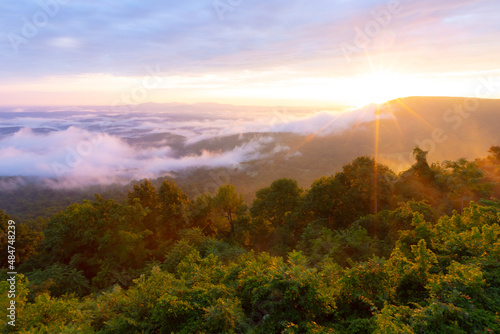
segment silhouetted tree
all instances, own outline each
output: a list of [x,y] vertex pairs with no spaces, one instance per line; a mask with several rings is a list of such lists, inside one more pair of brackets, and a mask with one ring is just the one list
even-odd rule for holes
[[402,172],[395,186],[396,193],[400,202],[405,202],[409,200],[416,201],[426,200],[439,210],[451,214],[452,206],[446,195],[446,186],[438,182],[436,178],[443,168],[439,165],[435,165],[431,168],[427,161],[428,152],[421,150],[418,146],[414,149],[413,154],[417,162],[406,171]]

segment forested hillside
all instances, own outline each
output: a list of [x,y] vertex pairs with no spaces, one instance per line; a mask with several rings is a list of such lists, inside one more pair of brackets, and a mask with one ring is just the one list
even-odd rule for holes
[[[473,160],[461,159],[428,164],[426,151],[418,147],[413,150],[414,163],[410,168],[397,174],[388,167],[367,156],[358,157],[347,164],[338,173],[317,179],[305,190],[294,179],[280,178],[258,190],[249,204],[231,183],[220,186],[214,194],[204,193],[190,197],[171,179],[155,184],[147,180],[133,186],[126,197],[111,199],[97,193],[94,199],[72,204],[45,220],[17,222],[16,261],[18,268],[16,299],[16,327],[9,326],[4,315],[0,320],[2,330],[27,333],[494,333],[500,330],[500,146],[492,146],[485,157]],[[9,304],[7,270],[1,270],[0,306],[5,311]],[[1,247],[7,249],[8,212],[0,211]],[[8,267],[4,256],[1,268]]]

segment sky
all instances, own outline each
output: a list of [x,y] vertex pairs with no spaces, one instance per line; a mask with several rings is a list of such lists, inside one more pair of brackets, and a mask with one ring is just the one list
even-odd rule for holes
[[50,105],[93,105],[110,106],[151,102],[164,103],[188,103],[211,102],[240,105],[273,106],[359,106],[407,96],[457,96],[499,98],[500,66],[497,59],[500,52],[500,2],[493,0],[454,0],[450,1],[420,0],[367,0],[359,1],[337,0],[202,0],[192,1],[148,0],[25,0],[0,2],[0,105],[9,106]]

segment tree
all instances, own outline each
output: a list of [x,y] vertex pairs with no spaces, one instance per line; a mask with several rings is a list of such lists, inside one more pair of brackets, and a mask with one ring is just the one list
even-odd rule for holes
[[235,232],[235,222],[236,216],[246,210],[246,205],[244,201],[242,195],[237,194],[235,187],[230,184],[226,184],[219,187],[217,192],[213,198],[213,203],[215,208],[221,212],[223,216],[227,219],[230,227],[230,236],[234,238]]
[[152,211],[156,211],[158,207],[159,203],[157,196],[156,189],[154,185],[147,179],[144,182],[138,185],[136,183],[133,187],[133,190],[129,191],[127,197],[129,205],[134,205],[135,199],[139,199],[141,204],[144,208],[148,208]]
[[176,239],[180,230],[189,226],[189,222],[187,218],[187,208],[189,204],[189,199],[176,184],[172,181],[165,180],[161,185],[158,194],[158,198],[161,208],[161,223],[158,227],[158,236],[162,239]]
[[493,185],[485,181],[485,173],[479,169],[477,162],[469,162],[464,157],[456,161],[444,161],[443,164],[444,170],[438,177],[439,180],[446,185],[450,192],[451,199],[459,199],[460,203],[460,209],[464,210],[464,201],[470,201],[474,199],[487,198],[490,196]]
[[256,218],[258,217],[269,221],[273,227],[283,226],[287,221],[291,214],[299,208],[303,191],[298,185],[296,180],[285,179],[279,179],[273,182],[270,187],[261,189],[256,194],[256,198],[252,205],[251,211],[252,217]]
[[488,150],[489,154],[486,158],[482,159],[476,159],[479,168],[485,173],[485,177],[493,184],[493,195],[498,198],[500,198],[500,146],[493,146]]
[[191,227],[196,227],[201,229],[204,235],[211,236],[215,236],[219,232],[219,227],[213,223],[214,218],[215,210],[212,196],[208,193],[203,193],[190,202],[188,213]]
[[291,250],[291,246],[298,240],[298,231],[296,230],[298,218],[298,213],[302,205],[302,196],[303,190],[300,188],[295,180],[285,178],[274,181],[269,187],[261,189],[256,193],[256,197],[250,210],[252,221],[252,238],[258,249],[273,247],[277,253],[284,255]]
[[447,213],[451,213],[452,207],[450,202],[446,197],[446,187],[439,183],[436,177],[441,172],[442,168],[439,164],[433,164],[432,169],[428,164],[427,159],[428,151],[424,151],[417,146],[413,152],[416,162],[406,171],[400,174],[399,180],[395,185],[395,191],[398,198],[398,202],[417,201],[427,200],[436,208]]
[[378,241],[378,246],[379,256],[383,256],[388,257],[392,251],[397,241],[404,231],[415,229],[412,223],[415,215],[419,213],[423,215],[426,221],[435,223],[438,218],[437,212],[425,201],[417,202],[409,201],[405,203],[401,203],[399,208],[390,211],[386,210],[380,212],[374,215],[369,215],[361,218],[356,222],[368,231],[368,235]]
[[500,161],[500,146],[491,146],[488,152],[491,154],[487,157],[490,159],[497,162]]
[[343,187],[339,180],[332,176],[327,177],[323,177],[313,182],[309,191],[305,194],[302,209],[306,218],[308,221],[323,220],[328,222],[327,226],[333,226],[333,222],[337,221],[340,213],[339,210],[342,204],[342,195],[344,192]]
[[144,182],[138,185],[136,184],[133,186],[133,190],[129,191],[127,198],[128,205],[135,205],[138,200],[143,208],[147,210],[147,213],[143,220],[143,225],[144,229],[154,232],[147,238],[147,248],[154,249],[158,247],[158,241],[157,237],[159,234],[159,225],[161,221],[161,208],[156,189],[149,180],[145,179]]
[[[43,241],[43,233],[21,223],[14,224],[15,229],[9,229],[9,222],[13,219],[2,210],[0,210],[0,247],[4,252],[5,256],[0,259],[0,264],[2,268],[7,268],[8,262],[8,255],[15,255],[15,267],[19,267],[22,263],[31,258],[40,252]],[[15,254],[7,253],[8,247],[9,245],[15,247]],[[11,236],[15,236],[15,239],[9,239],[9,235]],[[9,243],[9,240],[15,240],[15,243]],[[15,235],[11,233],[9,234],[9,231],[14,232]]]
[[119,204],[112,200],[106,200],[97,194],[95,200],[72,205],[52,218],[49,222],[45,232],[45,252],[48,257],[47,265],[59,262],[83,271],[87,278],[94,278],[106,265],[116,272],[128,268],[139,268],[149,256],[145,246],[144,239],[152,232],[142,229],[142,220],[147,212],[138,204],[132,206]]
[[343,167],[343,171],[335,175],[335,179],[340,183],[338,188],[341,192],[341,200],[336,223],[339,227],[343,228],[357,219],[368,214],[391,208],[392,192],[391,182],[395,179],[395,175],[387,166],[379,164],[372,158],[366,156],[357,158],[351,163]]
[[331,260],[340,265],[345,267],[354,261],[359,262],[367,260],[377,252],[375,240],[368,236],[366,229],[355,223],[346,229],[333,231],[325,227],[310,223],[302,235],[298,244],[297,249],[303,252],[308,258],[310,264],[316,265],[327,260]]
[[415,173],[417,175],[424,178],[429,179],[433,179],[435,175],[434,174],[429,165],[427,161],[427,156],[429,152],[427,151],[422,150],[419,146],[416,146],[413,151],[413,156],[414,156],[416,160],[416,164],[412,166],[412,169]]

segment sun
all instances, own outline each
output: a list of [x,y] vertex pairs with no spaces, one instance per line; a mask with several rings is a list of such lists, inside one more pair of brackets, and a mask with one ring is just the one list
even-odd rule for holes
[[404,79],[402,75],[399,73],[388,71],[375,71],[370,73],[360,75],[355,78],[356,84],[359,88],[358,93],[359,103],[365,105],[371,103],[375,103],[380,104],[396,98],[401,97]]

